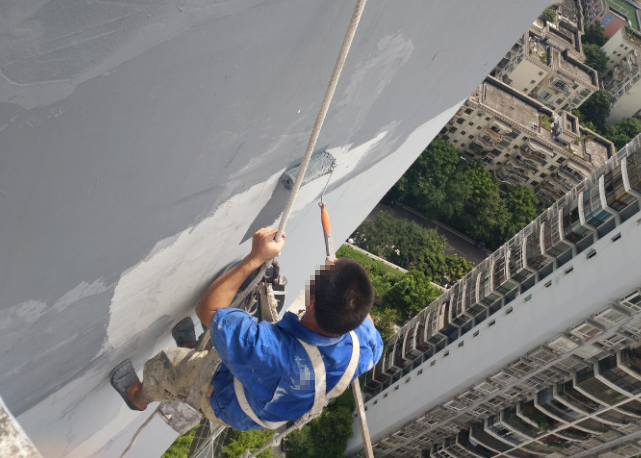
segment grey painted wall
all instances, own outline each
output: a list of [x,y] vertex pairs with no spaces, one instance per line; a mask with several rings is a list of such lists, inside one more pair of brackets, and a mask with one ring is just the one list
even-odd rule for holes
[[[301,157],[353,7],[353,2],[297,0],[141,0],[124,2],[96,0],[4,0],[0,5],[0,362],[0,394],[47,458],[67,456],[117,456],[144,416],[126,411],[105,382],[110,368],[125,357],[132,357],[138,368],[154,351],[171,344],[169,326],[191,312],[196,299],[217,271],[247,251],[246,239],[254,228],[275,223],[287,195],[277,182],[281,172]],[[318,145],[330,148],[339,161],[327,198],[337,241],[345,239],[448,119],[456,105],[468,95],[546,4],[544,0],[406,0],[400,3],[370,0]],[[316,203],[324,182],[305,186],[288,229],[290,237],[282,259],[292,298],[324,256]],[[144,456],[155,456],[174,436],[165,430],[160,436],[143,435]]]

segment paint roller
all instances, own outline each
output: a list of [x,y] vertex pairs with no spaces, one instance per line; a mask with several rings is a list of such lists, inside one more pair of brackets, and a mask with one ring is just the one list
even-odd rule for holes
[[[324,150],[318,152],[313,154],[312,156],[301,185],[302,186],[314,180],[332,172],[336,164],[336,160],[331,154]],[[290,190],[293,188],[300,166],[300,164],[285,171],[281,179],[285,187]]]

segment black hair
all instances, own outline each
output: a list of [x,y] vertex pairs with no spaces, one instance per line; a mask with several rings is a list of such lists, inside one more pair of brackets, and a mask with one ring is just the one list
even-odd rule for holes
[[374,290],[368,275],[364,268],[354,260],[347,258],[339,258],[331,266],[323,265],[317,272],[310,284],[310,295],[314,302],[314,313],[316,321],[322,330],[331,335],[341,335],[358,328],[371,310],[375,296]]

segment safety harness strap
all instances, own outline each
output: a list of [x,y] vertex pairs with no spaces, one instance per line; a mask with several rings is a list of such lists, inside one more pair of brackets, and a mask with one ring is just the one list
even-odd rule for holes
[[[347,387],[354,377],[360,357],[360,346],[358,338],[355,332],[351,331],[350,335],[352,339],[352,353],[347,368],[338,383],[330,392],[326,394],[326,372],[321,353],[316,346],[311,345],[297,339],[303,347],[311,361],[315,379],[315,386],[314,403],[311,410],[307,413],[313,417],[319,414],[327,403],[344,392]],[[234,390],[240,406],[244,413],[248,416],[256,423],[266,429],[276,429],[286,424],[286,421],[280,422],[270,422],[259,419],[251,407],[246,397],[243,385],[237,378],[234,378]]]

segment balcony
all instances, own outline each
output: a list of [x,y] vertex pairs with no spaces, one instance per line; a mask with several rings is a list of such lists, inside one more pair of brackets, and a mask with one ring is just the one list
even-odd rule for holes
[[565,165],[564,165],[559,168],[559,173],[569,178],[573,183],[577,184],[583,181],[584,177],[582,174],[577,171],[572,169],[569,167]]
[[[532,160],[528,159],[524,159],[521,155],[517,155],[512,158],[512,161],[516,164],[521,167],[523,167],[535,173],[539,171],[539,168]],[[526,179],[529,179],[528,175],[526,172],[525,175]]]

